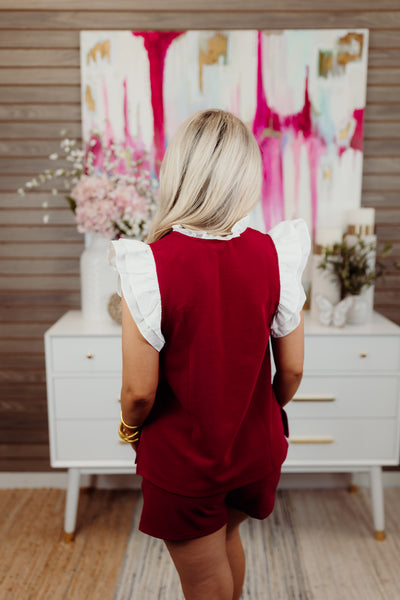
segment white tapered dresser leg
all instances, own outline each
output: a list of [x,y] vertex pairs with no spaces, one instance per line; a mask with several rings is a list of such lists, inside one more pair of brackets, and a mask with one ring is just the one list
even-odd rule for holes
[[382,474],[382,470],[380,466],[373,466],[370,471],[371,483],[371,489],[373,513],[374,529],[374,536],[376,540],[381,541],[385,540],[384,521],[384,506],[383,497]]
[[64,528],[65,536],[65,542],[72,542],[74,539],[75,533],[77,512],[80,486],[80,470],[77,468],[70,468],[68,471],[68,484],[66,500]]

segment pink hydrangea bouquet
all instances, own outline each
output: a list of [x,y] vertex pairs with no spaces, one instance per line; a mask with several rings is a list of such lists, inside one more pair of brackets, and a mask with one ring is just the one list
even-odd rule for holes
[[[82,233],[95,233],[110,239],[123,236],[142,240],[146,238],[153,215],[157,206],[158,192],[158,182],[151,177],[149,156],[138,142],[131,139],[126,143],[119,145],[109,140],[105,140],[98,134],[92,134],[84,149],[79,148],[77,142],[66,137],[66,133],[62,132],[63,138],[60,144],[61,152],[49,155],[50,160],[61,159],[70,163],[70,168],[47,169],[31,180],[17,191],[23,196],[27,191],[40,187],[49,180],[62,179],[64,189],[70,190],[66,198],[75,216],[78,231]],[[49,215],[46,211],[43,218],[45,223],[49,222]],[[52,188],[52,195],[60,193],[58,188]],[[43,208],[48,209],[48,202],[44,202]]]

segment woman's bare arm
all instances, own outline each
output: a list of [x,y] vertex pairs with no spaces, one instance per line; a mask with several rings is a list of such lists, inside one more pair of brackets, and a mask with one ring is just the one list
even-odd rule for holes
[[122,375],[121,406],[124,422],[131,426],[141,426],[149,414],[154,404],[159,377],[159,353],[143,337],[130,313],[129,309],[124,298],[122,296],[122,354],[123,362]]
[[278,403],[283,407],[293,398],[300,384],[303,373],[304,349],[304,330],[303,315],[301,312],[301,320],[299,326],[292,332],[284,337],[276,338],[271,337],[272,350],[276,369],[276,373],[273,380],[273,387]]

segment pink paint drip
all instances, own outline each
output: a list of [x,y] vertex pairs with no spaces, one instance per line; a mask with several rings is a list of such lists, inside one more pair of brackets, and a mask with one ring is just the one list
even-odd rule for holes
[[253,134],[255,135],[261,151],[263,172],[262,206],[266,227],[268,231],[272,224],[282,220],[284,216],[284,204],[281,149],[280,148],[281,143],[280,138],[265,136],[265,130],[269,128],[275,131],[280,131],[279,116],[269,108],[264,89],[262,71],[262,35],[260,31],[258,34],[258,57],[257,80],[257,100],[256,111],[253,123]]
[[[109,111],[108,92],[105,82],[103,82],[103,92],[105,112],[105,130],[103,138],[96,134],[92,134],[89,140],[85,145],[85,165],[87,162],[89,153],[92,154],[93,165],[99,172],[104,171],[105,152],[108,151],[110,159],[113,164],[113,171],[118,174],[126,174],[133,169],[126,161],[126,157],[122,156],[118,161],[116,154],[111,148],[114,143],[114,133],[111,124]],[[124,139],[122,143],[122,148],[130,148],[132,151],[131,155],[134,160],[141,160],[141,169],[144,168],[150,173],[151,169],[150,161],[140,134],[134,139],[131,134],[129,123],[128,109],[129,103],[127,89],[127,81],[125,77],[123,82],[124,98],[123,104],[124,124]],[[89,173],[85,166],[85,174]],[[92,130],[96,130],[95,125]]]
[[312,224],[312,234],[314,241],[316,235],[318,203],[318,175],[321,156],[325,153],[325,144],[317,137],[311,137],[306,141],[306,146],[310,170],[310,180],[311,202]]
[[353,113],[353,117],[356,121],[356,125],[354,133],[349,146],[356,150],[363,151],[363,133],[364,113],[364,109],[355,109]]
[[149,60],[150,70],[151,100],[153,112],[154,134],[155,160],[155,171],[158,176],[160,166],[165,150],[165,131],[164,116],[163,93],[164,68],[166,55],[169,47],[176,38],[185,32],[172,32],[148,31],[138,32],[132,31],[132,35],[143,37],[145,47],[147,51]]
[[[85,146],[85,165],[87,164],[89,153],[93,154],[93,164],[96,169],[101,170],[103,166],[104,162],[104,154],[101,140],[96,134],[92,134],[89,139]],[[85,166],[85,174],[88,175],[88,170]]]
[[103,82],[103,91],[105,111],[105,142],[109,148],[113,144],[114,140],[114,133],[111,124],[109,110],[109,106],[107,88],[105,82]]
[[351,139],[348,145],[342,145],[338,147],[339,157],[341,157],[343,154],[349,147],[361,152],[363,151],[363,142],[364,109],[354,109],[352,116],[356,123],[354,131]]
[[294,202],[296,214],[299,214],[299,202],[300,174],[300,169],[301,155],[303,144],[303,140],[300,136],[296,136],[293,140],[291,144],[291,148],[293,153],[294,173]]
[[262,33],[258,31],[257,105],[253,125],[253,132],[259,144],[262,154],[264,177],[264,183],[262,193],[262,205],[267,229],[284,218],[283,164],[282,159],[283,149],[282,134],[290,132],[295,136],[292,144],[295,167],[295,204],[297,209],[298,203],[300,176],[300,160],[301,148],[305,143],[310,167],[310,188],[313,236],[315,236],[317,221],[318,195],[318,175],[320,159],[325,152],[325,144],[313,127],[311,105],[308,88],[309,80],[308,68],[306,74],[304,104],[301,111],[292,115],[282,117],[268,105],[263,83],[262,73],[263,69],[262,60]]
[[[93,165],[98,171],[103,171],[105,156],[105,148],[110,149],[110,148],[114,141],[114,135],[110,120],[108,94],[105,81],[103,81],[103,94],[105,113],[105,130],[103,138],[94,133],[91,134],[89,139],[85,146],[85,165],[87,162],[89,153],[92,155]],[[93,124],[91,129],[96,130],[96,128]],[[89,173],[85,166],[85,174]]]
[[281,139],[276,138],[265,138],[262,143],[263,171],[263,186],[262,193],[263,199],[269,199],[262,203],[264,217],[267,230],[271,228],[271,226],[284,219],[284,201],[283,178],[283,170],[281,148]]
[[282,124],[284,129],[292,129],[297,134],[302,133],[303,138],[307,139],[312,136],[313,132],[312,130],[311,109],[311,103],[308,90],[309,84],[309,69],[307,66],[306,74],[305,89],[304,104],[302,110],[298,113],[285,117]]
[[140,127],[137,138],[133,139],[130,131],[128,109],[129,106],[126,77],[123,82],[124,94],[123,110],[124,114],[124,139],[123,146],[126,148],[130,147],[132,151],[132,156],[134,160],[142,159],[141,166],[149,172],[151,171],[151,167],[149,158],[143,161],[143,157],[146,152],[146,149],[140,133]]
[[126,77],[123,82],[124,94],[123,110],[124,116],[124,147],[131,146],[129,147],[134,148],[135,146],[134,142],[131,136],[129,124],[128,111],[128,101],[127,86],[127,82]]

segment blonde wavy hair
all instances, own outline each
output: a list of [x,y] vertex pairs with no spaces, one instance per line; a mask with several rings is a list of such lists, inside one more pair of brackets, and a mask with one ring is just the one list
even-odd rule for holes
[[260,197],[262,177],[260,149],[253,135],[242,121],[230,113],[215,108],[195,113],[183,123],[168,145],[161,167],[160,176],[160,203],[154,218],[146,242],[150,243],[160,239],[177,224],[193,230],[205,230],[216,235],[225,235],[230,233],[234,224],[254,208]]

